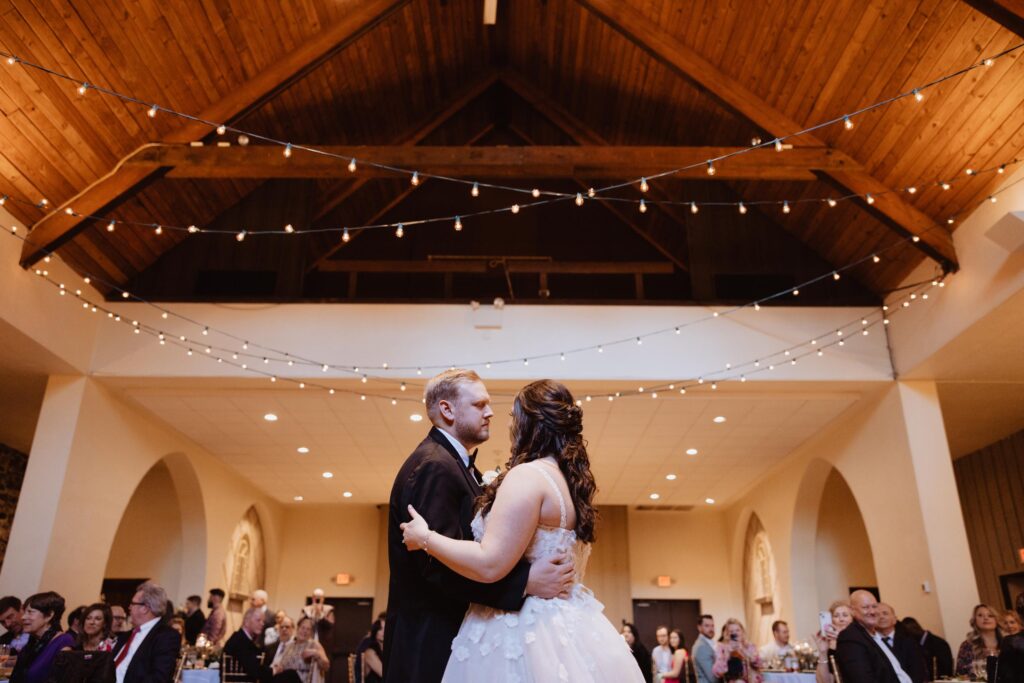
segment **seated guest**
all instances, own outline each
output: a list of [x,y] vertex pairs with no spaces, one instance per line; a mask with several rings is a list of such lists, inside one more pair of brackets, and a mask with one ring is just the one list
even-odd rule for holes
[[198,636],[201,632],[206,620],[204,613],[200,609],[201,601],[201,597],[197,595],[191,595],[186,599],[185,608],[185,640],[190,645],[194,645]]
[[927,672],[932,681],[953,676],[953,660],[951,648],[946,640],[924,629],[914,617],[905,617],[900,622],[908,636],[914,639],[921,645],[925,652]]
[[276,644],[280,638],[279,629],[282,620],[286,617],[286,613],[282,610],[275,612],[273,625],[271,625],[265,628],[263,641],[265,646],[270,646]]
[[112,631],[115,636],[121,633],[127,632],[131,630],[127,624],[127,615],[123,606],[119,605],[111,605],[112,621],[113,624]]
[[222,605],[226,593],[221,589],[215,588],[210,590],[207,605],[210,610],[201,632],[206,638],[207,642],[213,645],[219,645],[223,640],[226,635],[227,625],[227,617],[226,612]]
[[114,664],[117,683],[169,683],[173,678],[180,649],[180,635],[162,620],[167,606],[167,595],[163,588],[152,582],[145,582],[139,586],[129,606],[132,626],[131,632],[119,634],[114,649]]
[[692,647],[692,655],[694,672],[696,676],[696,683],[713,683],[717,680],[712,671],[715,659],[716,644],[713,639],[715,634],[715,626],[713,616],[706,614],[700,616],[697,623],[698,637]]
[[29,639],[28,634],[23,631],[22,616],[22,603],[20,599],[14,596],[5,596],[0,601],[0,623],[6,631],[0,638],[0,645],[7,645],[11,653],[15,654],[22,649]]
[[984,604],[979,604],[974,609],[970,621],[971,629],[958,651],[955,673],[958,676],[980,676],[988,672],[988,678],[994,678],[995,663],[999,654],[999,642],[1002,636],[999,629],[995,610]]
[[651,683],[652,679],[650,653],[638,638],[635,625],[628,623],[624,623],[621,630],[621,635],[629,648],[643,675],[645,683]]
[[303,617],[298,621],[294,638],[287,647],[279,663],[282,669],[297,673],[302,683],[322,683],[329,668],[330,661],[323,647],[314,638],[314,621],[308,617]]
[[651,656],[652,661],[651,664],[653,674],[655,677],[672,669],[672,652],[669,646],[669,631],[666,625],[661,625],[656,628],[655,634],[657,645],[652,649]]
[[74,649],[82,651],[100,651],[107,652],[112,651],[116,641],[111,631],[113,621],[110,607],[103,603],[96,603],[84,609],[84,617],[82,621],[82,630],[77,637]]
[[687,654],[685,650],[682,646],[683,641],[681,631],[674,629],[669,634],[668,643],[672,656],[671,666],[669,670],[660,674],[659,683],[686,683],[686,670]]
[[825,632],[820,632],[814,635],[819,651],[818,663],[815,673],[816,683],[835,683],[835,678],[830,659],[835,656],[836,646],[836,640],[840,632],[848,626],[853,620],[851,605],[845,600],[834,601],[830,606],[829,611],[831,618],[831,624],[826,627]]
[[909,675],[913,683],[923,683],[927,680],[931,680],[925,661],[926,655],[922,647],[914,640],[896,628],[898,622],[894,608],[886,603],[879,603],[876,630],[877,636],[885,646],[892,650],[900,664],[901,668]]
[[[768,666],[781,669],[787,657],[792,657],[795,651],[793,647],[790,643],[790,634],[788,625],[785,621],[777,620],[772,625],[773,641],[760,649],[760,655],[763,662]],[[779,666],[773,666],[777,662]]]
[[261,651],[257,644],[257,640],[264,627],[264,614],[259,608],[251,607],[245,612],[241,628],[230,636],[223,650],[224,655],[234,658],[239,666],[252,681],[260,683],[306,683],[293,671],[284,671],[281,662],[269,665],[260,662]]
[[385,628],[385,620],[377,619],[371,628],[368,645],[361,654],[361,661],[358,666],[361,670],[363,683],[380,683],[383,679],[383,647]]
[[76,608],[69,613],[67,618],[68,624],[67,632],[77,636],[81,633],[83,616],[86,608],[84,605]]
[[1001,613],[999,621],[1000,629],[1004,637],[1015,635],[1024,630],[1022,626],[1020,618],[1015,610],[1006,610]]
[[175,615],[168,620],[168,625],[179,634],[182,645],[185,643],[185,620],[182,616]]
[[281,657],[284,653],[287,645],[291,642],[294,636],[295,628],[293,620],[285,615],[278,627],[278,632],[279,636],[277,641],[271,645],[266,645],[264,649],[265,654],[264,661],[273,664],[278,663]]
[[[1001,645],[1001,650],[998,662],[998,674],[995,683],[1019,683],[1024,680],[1024,632],[1020,632],[1004,639]],[[1024,621],[1024,592],[1017,596],[1015,603],[1015,608],[1019,621]]]
[[51,675],[54,661],[60,651],[73,645],[75,641],[74,635],[60,632],[60,621],[65,609],[65,598],[54,592],[37,593],[25,600],[22,612],[23,629],[29,636],[29,640],[19,653],[17,661],[10,679],[11,683],[46,683]]
[[727,681],[741,680],[745,683],[762,683],[763,678],[760,672],[761,668],[761,661],[756,646],[746,640],[745,631],[741,622],[734,618],[729,618],[722,629],[722,634],[716,647],[716,657],[712,670],[714,675]]
[[851,624],[840,632],[836,640],[836,660],[839,670],[838,675],[844,683],[912,683],[910,676],[904,671],[894,653],[880,641],[876,633],[878,617],[878,604],[874,595],[867,590],[858,590],[851,594],[850,603],[854,620]]

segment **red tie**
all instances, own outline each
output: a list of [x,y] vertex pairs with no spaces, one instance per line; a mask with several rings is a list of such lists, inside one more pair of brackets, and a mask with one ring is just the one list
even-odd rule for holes
[[135,627],[114,661],[114,667],[118,667],[126,657],[130,649],[131,644],[135,637],[139,632],[139,627]]

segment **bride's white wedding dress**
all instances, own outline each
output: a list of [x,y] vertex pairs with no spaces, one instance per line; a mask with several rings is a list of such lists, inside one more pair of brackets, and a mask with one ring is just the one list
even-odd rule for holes
[[[574,530],[566,529],[566,504],[559,487],[542,465],[530,462],[521,466],[531,466],[545,477],[558,497],[560,508],[560,527],[539,525],[525,553],[525,558],[532,562],[569,550],[575,562],[574,584],[567,599],[545,599],[529,596],[519,612],[507,612],[472,603],[452,644],[451,654],[443,679],[444,683],[504,682],[509,683],[573,682],[643,683],[643,677],[626,643],[603,613],[603,606],[581,582],[591,550],[590,544],[578,540]],[[478,543],[484,536],[485,519],[478,513],[472,524],[474,538]]]

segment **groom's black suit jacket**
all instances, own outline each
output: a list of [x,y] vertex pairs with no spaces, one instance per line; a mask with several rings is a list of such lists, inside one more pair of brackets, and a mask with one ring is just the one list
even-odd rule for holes
[[434,427],[406,461],[396,477],[390,497],[388,539],[390,579],[383,663],[386,683],[433,683],[441,680],[450,654],[452,641],[458,632],[469,603],[474,602],[510,611],[521,609],[530,566],[526,561],[520,561],[507,577],[493,584],[476,583],[455,573],[423,551],[411,552],[406,549],[399,524],[411,520],[406,507],[411,504],[437,533],[456,539],[472,539],[471,523],[474,515],[474,503],[481,489],[445,435]]

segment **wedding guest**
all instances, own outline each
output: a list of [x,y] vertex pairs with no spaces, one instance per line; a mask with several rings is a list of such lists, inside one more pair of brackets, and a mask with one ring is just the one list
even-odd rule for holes
[[111,605],[112,619],[112,630],[115,635],[126,632],[131,630],[127,626],[127,615],[123,606],[119,605]]
[[76,639],[73,649],[84,651],[102,651],[107,652],[112,651],[116,641],[112,632],[113,619],[110,607],[103,603],[95,603],[85,608],[82,623],[82,630]]
[[700,617],[697,623],[698,637],[692,648],[692,656],[697,683],[716,683],[717,678],[713,672],[716,652],[716,645],[713,639],[715,632],[715,624],[712,616],[705,614]]
[[670,651],[672,652],[672,659],[671,668],[667,671],[660,675],[659,683],[686,683],[687,654],[685,650],[682,646],[683,641],[681,632],[677,629],[673,629],[669,634],[668,642]]
[[294,639],[287,647],[279,662],[281,669],[287,671],[295,672],[303,683],[323,683],[324,679],[329,667],[329,660],[322,645],[314,639],[314,622],[310,617],[304,616],[297,624]]
[[1021,632],[1023,629],[1019,615],[1013,610],[1006,610],[1001,613],[999,621],[1000,629],[1004,637],[1015,635]]
[[287,646],[293,640],[295,629],[295,624],[291,618],[284,616],[277,628],[278,634],[277,642],[264,646],[265,655],[264,662],[278,663]]
[[201,604],[201,597],[197,595],[191,595],[186,599],[185,608],[185,636],[186,642],[190,645],[194,645],[198,636],[202,631],[206,618],[204,614],[200,608]]
[[841,631],[836,640],[836,660],[839,670],[838,675],[844,683],[912,683],[910,677],[902,668],[894,653],[876,638],[876,631],[878,616],[878,604],[874,594],[865,590],[858,590],[851,594],[850,603],[854,620],[851,624]]
[[268,597],[268,592],[262,589],[257,589],[252,594],[250,598],[250,606],[259,609],[264,619],[264,628],[259,637],[258,645],[262,647],[266,644],[265,639],[265,633],[268,628],[272,628],[275,624],[275,615],[274,611],[270,610],[267,605]]
[[71,633],[77,637],[81,632],[82,628],[82,621],[86,607],[83,605],[76,608],[69,613],[67,618],[68,624],[67,632]]
[[181,635],[163,621],[164,614],[167,608],[167,594],[163,588],[152,582],[145,582],[138,587],[129,606],[131,621],[134,626],[130,632],[120,634],[114,647],[114,664],[117,683],[133,683],[166,682],[173,678],[180,649]]
[[714,665],[712,669],[714,675],[729,680],[742,680],[746,683],[762,683],[763,678],[760,672],[761,668],[761,661],[756,647],[746,640],[745,631],[741,622],[734,618],[729,618],[722,629],[722,634],[716,647],[716,656]]
[[222,605],[225,593],[222,589],[214,588],[209,591],[207,606],[210,610],[201,632],[205,636],[207,641],[212,645],[219,645],[226,635],[227,625],[226,611]]
[[321,588],[317,588],[313,591],[311,603],[302,608],[303,615],[311,619],[316,624],[325,619],[333,610],[333,606],[325,603],[325,596],[324,592]]
[[[1019,683],[1024,680],[1024,632],[1020,632],[1004,639],[1001,645],[1001,650],[998,662],[998,674],[995,683]],[[1016,597],[1015,605],[1018,621],[1024,622],[1024,591]]]
[[383,679],[383,646],[386,623],[384,619],[377,619],[371,628],[368,645],[361,654],[360,662],[357,666],[361,673],[363,683],[381,683]]
[[825,631],[816,633],[814,637],[819,651],[818,663],[815,673],[817,683],[835,683],[835,677],[830,660],[836,656],[836,640],[840,632],[848,626],[853,620],[851,605],[843,599],[832,603],[828,609],[831,616],[831,624],[827,625]]
[[60,651],[74,645],[74,635],[60,632],[60,624],[65,608],[65,599],[53,591],[35,594],[25,600],[22,611],[22,621],[23,629],[29,636],[29,640],[19,653],[16,664],[10,679],[10,683],[46,683],[50,677],[55,658]]
[[629,648],[631,653],[636,661],[646,683],[652,683],[651,657],[650,653],[638,638],[636,627],[631,623],[624,623],[621,630],[621,635]]
[[785,621],[777,620],[772,625],[773,641],[760,649],[760,658],[766,663],[771,663],[777,661],[781,665],[787,657],[793,656],[795,651],[793,647],[790,643],[790,634],[788,625]]
[[930,679],[926,662],[926,654],[922,647],[914,640],[896,628],[898,623],[894,608],[886,603],[879,603],[876,630],[877,636],[885,646],[892,650],[900,664],[901,668],[909,675],[913,683],[923,683]]
[[657,627],[655,635],[658,645],[653,648],[651,653],[653,674],[656,678],[659,674],[672,670],[672,652],[669,646],[669,631],[666,625],[662,625]]
[[970,621],[971,629],[958,651],[955,672],[957,676],[979,675],[988,672],[988,678],[993,678],[995,663],[999,654],[999,642],[1002,636],[999,629],[995,610],[987,605],[979,604],[974,609]]
[[174,631],[178,632],[180,639],[179,647],[186,642],[185,639],[185,620],[182,616],[175,615],[169,619],[167,623]]
[[280,636],[279,633],[279,628],[282,621],[286,616],[286,614],[283,610],[279,610],[274,615],[274,623],[266,628],[264,631],[263,641],[265,647],[273,645],[277,643]]
[[22,617],[22,603],[20,599],[14,596],[6,596],[0,599],[0,623],[6,631],[0,638],[0,645],[7,645],[13,655],[22,649],[27,642],[29,637],[23,630]]
[[260,662],[260,649],[255,642],[265,626],[263,614],[258,608],[251,607],[244,614],[241,628],[230,636],[223,649],[224,655],[234,658],[239,666],[250,680],[260,683],[309,683],[292,670],[285,671],[283,656],[281,662],[268,665]]
[[946,640],[924,629],[914,617],[905,617],[900,622],[908,636],[916,640],[925,651],[927,670],[932,680],[952,677],[954,668],[951,648]]

